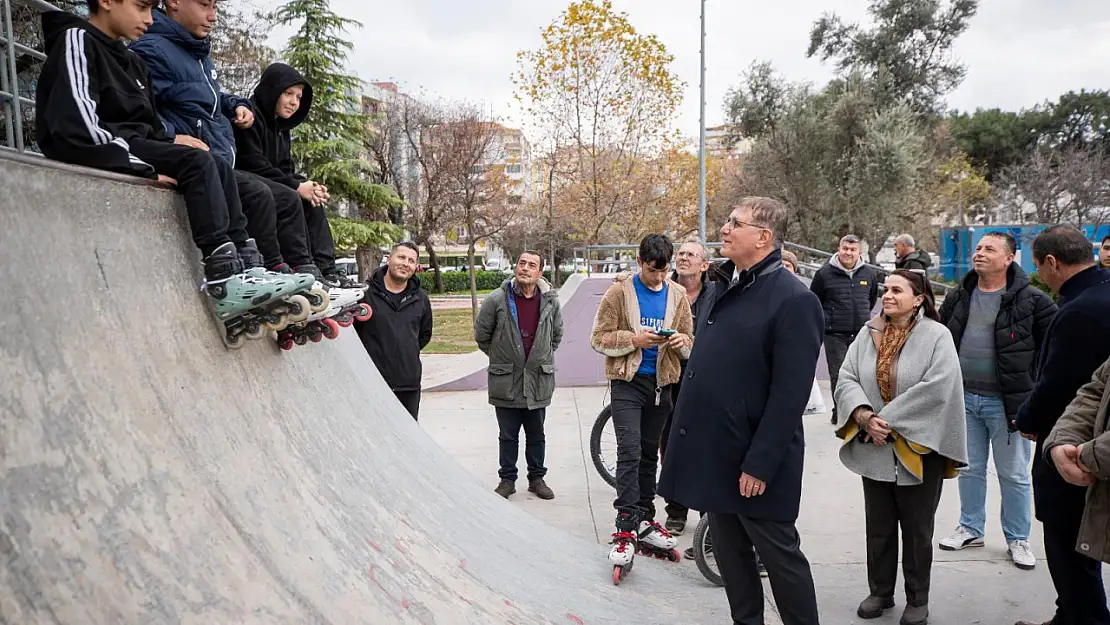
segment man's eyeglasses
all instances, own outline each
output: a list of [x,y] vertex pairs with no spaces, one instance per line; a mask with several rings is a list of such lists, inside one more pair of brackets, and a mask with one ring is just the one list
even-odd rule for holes
[[694,258],[694,259],[702,257],[700,253],[694,252],[682,251],[677,252],[677,258]]
[[763,226],[742,221],[731,215],[726,219],[725,225],[730,231],[739,228],[743,226],[756,228],[758,229],[770,231],[770,228]]

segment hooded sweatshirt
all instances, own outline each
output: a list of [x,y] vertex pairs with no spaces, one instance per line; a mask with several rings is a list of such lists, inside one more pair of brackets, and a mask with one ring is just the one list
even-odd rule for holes
[[182,26],[160,11],[153,11],[153,24],[142,37],[132,44],[131,49],[147,62],[153,81],[153,92],[160,116],[164,120],[166,133],[192,136],[206,143],[213,154],[235,165],[235,143],[232,120],[238,107],[250,105],[246,99],[221,91],[210,55],[210,38],[198,39]]
[[45,157],[74,164],[154,179],[157,175],[153,167],[132,154],[128,142],[137,138],[161,141],[170,141],[163,133],[149,89],[151,82],[147,65],[121,41],[114,40],[81,18],[67,12],[51,11],[42,15],[42,24],[48,56],[38,82],[36,100],[36,140]]
[[[273,63],[265,69],[250,101],[255,117],[255,123],[248,129],[235,128],[235,135],[238,152],[237,168],[252,173],[297,189],[306,179],[295,172],[290,149],[290,132],[307,118],[312,104],[313,96],[312,87],[296,69],[284,63]],[[275,112],[278,99],[286,89],[297,84],[304,85],[300,107],[288,120],[278,117]]]

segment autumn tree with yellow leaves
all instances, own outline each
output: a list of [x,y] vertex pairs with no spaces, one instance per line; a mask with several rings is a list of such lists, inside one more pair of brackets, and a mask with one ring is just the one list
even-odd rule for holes
[[615,12],[609,0],[583,0],[571,3],[542,33],[542,46],[518,53],[518,70],[514,76],[517,100],[540,128],[539,146],[546,152],[570,161],[560,164],[559,171],[566,172],[556,186],[558,211],[571,214],[583,241],[590,244],[628,236],[628,223],[643,222],[658,199],[652,191],[661,174],[654,162],[660,157],[685,86],[670,68],[673,59],[657,36],[638,33],[624,12]]

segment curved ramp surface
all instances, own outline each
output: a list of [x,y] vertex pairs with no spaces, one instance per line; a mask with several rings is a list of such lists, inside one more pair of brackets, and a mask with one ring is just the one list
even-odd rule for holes
[[611,586],[602,546],[570,537],[499,499],[427,438],[389,392],[350,329],[338,339],[282,352],[270,341],[253,342],[239,352],[226,351],[197,291],[199,260],[187,234],[183,210],[173,193],[31,159],[0,156],[0,352],[0,623],[105,625],[125,623],[258,624],[647,623],[690,622],[695,606],[670,605],[671,564],[641,560],[621,587]]

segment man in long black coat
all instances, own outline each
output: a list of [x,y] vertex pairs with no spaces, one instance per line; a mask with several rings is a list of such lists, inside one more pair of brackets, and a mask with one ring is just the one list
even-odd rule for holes
[[659,484],[660,495],[709,514],[715,556],[725,583],[733,621],[739,625],[763,625],[763,591],[753,549],[758,551],[772,583],[775,598],[785,625],[815,625],[819,622],[813,578],[795,526],[800,506],[804,450],[802,419],[810,393],[825,326],[820,300],[781,265],[781,244],[787,224],[787,210],[777,201],[765,198],[746,198],[733,210],[722,230],[722,254],[730,260],[715,271],[727,290],[699,317],[695,343],[682,385]]

